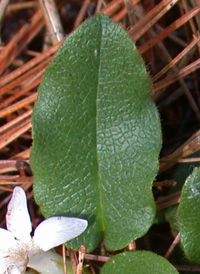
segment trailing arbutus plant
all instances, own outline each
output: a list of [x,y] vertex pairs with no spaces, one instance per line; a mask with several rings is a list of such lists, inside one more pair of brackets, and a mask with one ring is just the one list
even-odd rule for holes
[[88,220],[88,227],[80,236],[66,243],[67,247],[78,250],[79,245],[85,245],[88,253],[94,251],[101,241],[106,249],[112,251],[119,251],[102,267],[101,274],[132,273],[153,273],[170,273],[179,273],[166,259],[151,252],[143,251],[125,252],[121,251],[131,242],[145,235],[153,223],[156,210],[155,202],[152,192],[152,184],[158,172],[158,159],[162,143],[160,119],[157,109],[151,98],[152,84],[144,63],[134,44],[126,32],[117,24],[108,17],[102,14],[97,14],[86,21],[68,37],[57,52],[53,61],[47,68],[40,86],[37,100],[34,107],[33,118],[33,144],[31,154],[31,167],[34,174],[34,197],[45,217],[58,216],[74,217]]

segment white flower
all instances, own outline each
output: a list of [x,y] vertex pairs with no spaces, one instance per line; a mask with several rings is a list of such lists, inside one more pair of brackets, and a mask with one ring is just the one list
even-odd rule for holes
[[52,248],[62,244],[79,235],[87,228],[87,221],[82,219],[63,217],[52,217],[45,220],[36,228],[32,238],[30,234],[32,230],[31,222],[27,207],[26,195],[23,189],[19,187],[15,187],[11,200],[8,206],[6,217],[7,230],[0,228],[0,274],[24,274],[27,266],[32,265],[31,261],[34,260],[34,256],[37,256],[43,252],[50,250]]

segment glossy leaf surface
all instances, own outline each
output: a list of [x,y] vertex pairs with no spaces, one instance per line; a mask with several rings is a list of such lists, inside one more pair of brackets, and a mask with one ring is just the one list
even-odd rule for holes
[[178,272],[167,260],[160,256],[154,253],[147,251],[136,251],[132,252],[128,251],[130,252],[124,252],[114,256],[107,262],[104,265],[101,270],[101,274],[153,274],[178,274]]
[[200,264],[200,168],[195,168],[192,173],[187,179],[183,187],[181,196],[181,200],[178,209],[178,219],[179,227],[181,235],[181,242],[183,246],[185,252],[187,256],[190,260]]
[[106,16],[101,14],[91,18],[81,25],[73,34],[68,37],[58,51],[54,60],[47,69],[40,86],[38,99],[35,105],[33,116],[33,146],[31,156],[31,166],[34,173],[34,192],[35,198],[45,216],[60,215],[86,218],[89,222],[89,227],[82,235],[67,244],[76,250],[80,244],[86,244],[88,251],[92,251],[103,237],[108,249],[116,250],[123,248],[131,241],[145,234],[151,225],[155,214],[155,205],[151,189],[153,180],[157,172],[158,166],[158,156],[161,145],[160,120],[157,110],[151,99],[151,83],[142,59],[128,35],[120,26]]

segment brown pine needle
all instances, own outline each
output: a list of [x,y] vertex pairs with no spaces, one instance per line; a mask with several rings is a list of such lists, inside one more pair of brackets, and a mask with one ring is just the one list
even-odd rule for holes
[[56,5],[54,0],[47,0],[49,1],[43,0],[39,0],[40,5],[43,11],[44,16],[46,25],[49,33],[50,35],[50,39],[53,45],[54,45],[61,41],[64,37],[64,32],[60,18]]
[[162,31],[156,36],[155,37],[150,39],[143,45],[138,48],[141,54],[152,48],[152,47],[160,41],[167,37],[168,35],[183,25],[200,12],[200,7],[195,7],[187,13],[183,15],[183,16],[176,20]]
[[180,241],[180,233],[178,233],[171,245],[167,251],[164,257],[164,258],[168,259],[171,255],[173,251]]
[[[200,150],[200,130],[199,130],[187,140],[184,144],[180,146],[172,153],[166,157],[163,157],[161,160],[160,168],[160,172],[162,172],[168,169],[173,166],[173,165],[177,162],[172,160],[174,159],[183,158],[188,156],[199,150]],[[169,161],[170,160],[172,161]]]

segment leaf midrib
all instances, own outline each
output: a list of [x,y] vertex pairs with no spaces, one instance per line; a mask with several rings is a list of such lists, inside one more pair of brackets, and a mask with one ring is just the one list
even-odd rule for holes
[[101,65],[102,61],[101,57],[102,47],[102,26],[102,18],[100,18],[101,31],[100,36],[99,54],[99,65],[98,69],[97,86],[96,104],[96,151],[97,169],[97,176],[98,182],[97,180],[98,196],[99,211],[99,215],[101,222],[101,228],[104,233],[105,229],[104,216],[103,210],[102,195],[102,188],[100,179],[99,168],[99,162],[98,155],[97,142],[98,138],[97,133],[98,125],[98,104],[99,86],[99,82],[101,71]]

